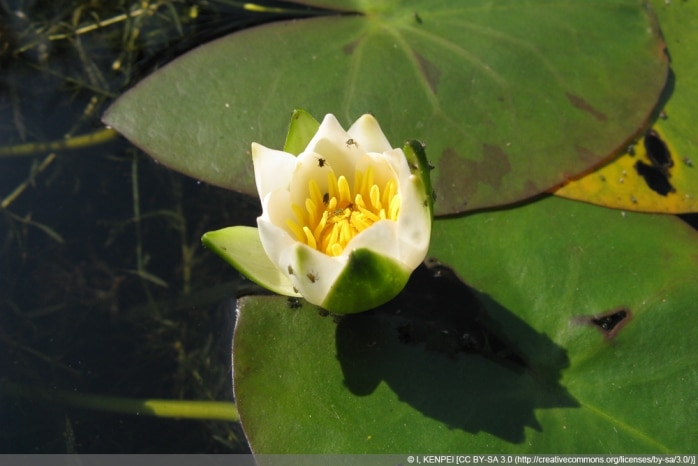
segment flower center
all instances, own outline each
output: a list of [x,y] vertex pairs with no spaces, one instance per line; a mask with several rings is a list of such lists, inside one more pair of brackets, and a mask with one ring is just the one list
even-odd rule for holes
[[350,189],[347,179],[343,175],[338,178],[330,169],[328,173],[328,191],[323,194],[314,178],[309,181],[309,196],[302,207],[295,204],[292,207],[296,219],[287,219],[286,224],[298,240],[321,252],[331,256],[339,256],[353,237],[378,221],[386,219],[396,221],[398,217],[401,199],[397,191],[397,181],[391,178],[382,188],[374,183],[373,167],[369,167],[365,172],[355,171],[354,190]]

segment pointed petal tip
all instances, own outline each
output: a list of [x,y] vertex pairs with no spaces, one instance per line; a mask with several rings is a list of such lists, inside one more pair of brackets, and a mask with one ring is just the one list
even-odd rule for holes
[[371,152],[384,153],[393,149],[376,118],[372,115],[367,113],[358,118],[352,125],[347,132],[352,138],[356,140],[362,149],[367,152]]

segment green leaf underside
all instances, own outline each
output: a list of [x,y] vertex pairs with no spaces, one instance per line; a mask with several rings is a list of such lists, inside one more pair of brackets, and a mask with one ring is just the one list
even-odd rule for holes
[[235,226],[205,233],[202,238],[202,243],[251,280],[261,286],[273,292],[288,296],[300,296],[294,290],[288,278],[269,260],[262,246],[257,228],[242,226]]
[[365,112],[374,114],[394,146],[407,139],[423,140],[435,169],[432,174],[437,197],[437,215],[511,202],[533,195],[603,160],[627,141],[645,123],[666,79],[667,65],[658,31],[641,0],[617,0],[591,3],[556,1],[516,2],[499,0],[416,1],[342,4],[346,8],[363,13],[272,24],[245,30],[194,50],[143,81],[109,108],[104,120],[164,164],[207,182],[254,195],[255,189],[249,146],[252,140],[274,148],[282,148],[290,110],[302,107],[319,119],[326,113],[334,113],[345,127]]
[[303,152],[319,128],[320,124],[315,118],[306,111],[301,109],[297,109],[293,111],[283,150],[296,156]]
[[[431,254],[450,265],[473,286],[495,328],[518,349],[526,365],[522,370],[476,354],[445,355],[404,341],[400,328],[371,312],[347,316],[338,323],[318,315],[316,308],[306,305],[297,308],[281,298],[251,297],[242,299],[234,341],[235,396],[245,432],[256,453],[340,453],[385,452],[456,453],[464,451],[527,453],[680,453],[694,449],[698,350],[694,331],[698,250],[697,234],[672,217],[622,213],[551,197],[518,209],[484,213],[436,222]],[[631,317],[605,337],[590,316],[625,308]],[[464,309],[457,301],[453,312]]]
[[419,176],[423,190],[426,194],[425,202],[427,203],[432,216],[434,208],[434,193],[431,181],[431,170],[433,169],[428,160],[425,150],[425,146],[421,141],[413,140],[407,140],[403,148],[403,151],[410,166],[411,170]]
[[384,303],[396,296],[407,283],[410,273],[402,264],[367,249],[358,249],[351,252],[347,265],[335,282],[323,306],[337,314],[347,314],[365,311]]

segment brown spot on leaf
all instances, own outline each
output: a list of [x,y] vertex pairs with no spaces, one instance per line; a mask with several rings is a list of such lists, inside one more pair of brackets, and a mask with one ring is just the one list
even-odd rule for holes
[[360,37],[354,41],[342,47],[342,50],[345,54],[349,55],[353,54],[354,51],[361,41],[363,37]]
[[497,190],[503,186],[503,178],[511,171],[511,167],[508,155],[500,146],[485,143],[482,147],[482,155],[480,160],[472,160],[464,158],[453,147],[445,148],[439,161],[439,186],[444,192],[439,194],[439,210],[446,212],[458,212],[463,211],[469,200],[477,191],[479,184],[485,184]]
[[604,113],[598,110],[591,105],[583,98],[567,92],[566,96],[572,105],[577,108],[581,110],[586,112],[592,116],[597,120],[602,122],[606,122],[608,118]]
[[[500,146],[485,144],[483,147],[483,160],[481,164],[488,168],[488,170],[483,171],[481,166],[479,171],[487,176],[485,178],[488,183],[498,190],[501,186],[504,173],[508,173],[511,169],[508,155],[506,153]],[[491,170],[492,167],[497,167],[497,170]],[[506,168],[506,170],[502,170],[502,166]]]
[[601,332],[607,340],[613,339],[618,333],[632,318],[632,313],[630,309],[625,307],[620,307],[597,315],[589,316],[581,316],[573,319],[573,322],[591,325]]
[[425,80],[428,84],[433,94],[436,94],[440,78],[440,71],[435,65],[425,58],[418,54],[414,54],[419,64],[421,72]]

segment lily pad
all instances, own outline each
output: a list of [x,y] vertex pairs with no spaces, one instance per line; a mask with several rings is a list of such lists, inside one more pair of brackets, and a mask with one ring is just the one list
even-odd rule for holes
[[318,118],[333,112],[345,126],[364,113],[373,113],[395,146],[410,138],[425,141],[433,165],[434,188],[440,200],[435,214],[444,214],[512,202],[536,194],[606,159],[645,125],[668,76],[663,42],[653,16],[642,0],[609,0],[601,3],[573,2],[478,0],[416,0],[371,2],[310,2],[356,13],[275,23],[244,30],[192,51],[147,78],[111,105],[103,120],[166,165],[207,182],[253,195],[255,191],[249,148],[253,141],[272,147],[282,148],[291,110],[302,107]]
[[[698,279],[698,233],[673,216],[626,213],[551,197],[524,207],[497,212],[486,212],[460,219],[438,221],[431,252],[454,267],[476,289],[485,290],[497,305],[487,305],[489,315],[494,318],[504,307],[566,350],[570,363],[560,382],[581,406],[577,409],[541,411],[538,419],[544,427],[527,438],[535,452],[545,444],[552,451],[572,451],[622,453],[695,451],[692,413],[698,411],[698,399],[692,394],[698,381],[698,345],[694,304],[698,296],[695,284]],[[548,357],[537,348],[537,343],[518,336],[515,329],[502,326],[503,333],[517,343],[521,351],[537,360]]]
[[[454,299],[446,312],[417,294],[420,284],[412,283],[407,292],[391,304],[374,311],[334,318],[312,306],[273,297],[246,297],[241,299],[233,349],[236,402],[247,438],[255,453],[344,453],[459,452],[475,434],[488,438],[496,452],[509,442],[523,442],[527,428],[541,429],[533,410],[577,405],[557,382],[560,368],[568,364],[563,350],[513,316],[510,322],[558,357],[537,376],[525,369],[525,364],[481,324],[476,301],[470,298],[472,315],[453,311],[464,309]],[[456,330],[470,332],[470,338],[463,340]],[[492,350],[490,340],[497,342]]]
[[[558,196],[570,199],[583,201],[614,208],[642,212],[673,213],[688,213],[698,211],[698,168],[689,157],[681,155],[672,141],[667,140],[657,124],[653,129],[648,130],[638,143],[631,145],[625,153],[602,167],[578,179],[565,184],[553,193]],[[688,142],[683,140],[681,146]]]
[[651,147],[660,155],[659,159],[647,157],[646,137],[641,139],[613,161],[589,174],[562,186],[555,194],[564,197],[621,209],[646,212],[685,213],[698,211],[698,135],[694,127],[698,119],[698,90],[694,84],[698,78],[698,49],[694,45],[698,39],[698,5],[694,2],[667,2],[663,0],[655,0],[651,3],[656,9],[671,58],[671,77],[650,133]]
[[240,418],[254,453],[457,453],[462,451],[528,453],[685,453],[694,450],[698,348],[695,329],[698,234],[674,217],[619,212],[551,197],[519,208],[436,221],[431,254],[452,266],[472,289],[451,278],[446,284],[441,266],[417,270],[408,288],[394,301],[377,310],[336,320],[299,301],[272,297],[246,297],[239,301],[239,317],[234,338],[234,386]]

